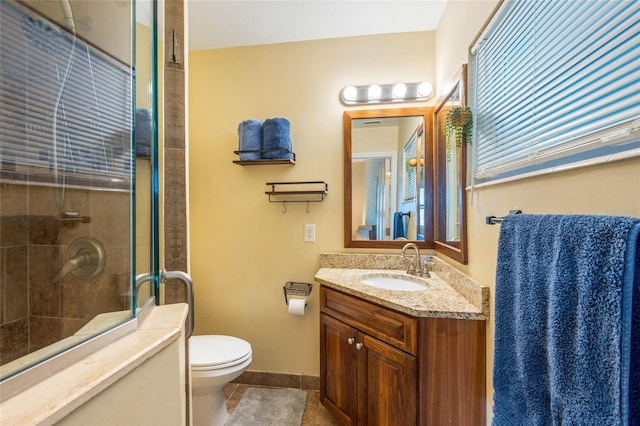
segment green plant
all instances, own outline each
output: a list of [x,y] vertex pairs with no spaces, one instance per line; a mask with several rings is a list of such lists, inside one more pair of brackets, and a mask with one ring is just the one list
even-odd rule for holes
[[454,106],[449,109],[445,117],[444,128],[446,143],[446,149],[447,161],[450,161],[451,141],[453,138],[456,147],[461,147],[463,140],[470,145],[473,125],[473,115],[469,106]]

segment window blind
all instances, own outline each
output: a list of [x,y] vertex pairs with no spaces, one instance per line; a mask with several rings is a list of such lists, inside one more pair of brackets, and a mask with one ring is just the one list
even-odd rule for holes
[[133,115],[132,106],[133,73],[131,69],[28,9],[16,3],[3,1],[0,10],[0,155],[3,179],[98,188],[128,189],[131,181],[133,153],[132,134]]
[[640,1],[553,1],[505,1],[472,50],[472,102],[475,118],[473,161],[474,184],[482,183],[556,170],[570,164],[590,164],[640,154]]

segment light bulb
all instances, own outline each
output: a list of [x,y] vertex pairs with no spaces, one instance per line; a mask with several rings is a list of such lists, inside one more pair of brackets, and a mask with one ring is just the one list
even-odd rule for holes
[[357,94],[357,89],[353,86],[346,86],[343,90],[343,99],[347,101],[355,101]]
[[376,84],[369,87],[368,91],[368,95],[369,99],[375,100],[380,98],[381,92],[382,90],[380,86]]
[[418,87],[418,96],[421,97],[428,97],[432,94],[433,90],[433,86],[428,82],[422,82]]
[[399,99],[404,98],[405,94],[406,96],[407,89],[406,85],[402,83],[397,83],[399,84],[394,85],[392,92],[394,98]]

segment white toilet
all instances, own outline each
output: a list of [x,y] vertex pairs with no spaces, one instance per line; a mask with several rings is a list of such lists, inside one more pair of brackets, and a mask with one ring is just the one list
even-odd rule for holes
[[193,426],[222,426],[228,418],[225,402],[223,386],[241,375],[245,371],[252,361],[252,349],[249,343],[236,337],[221,335],[200,335],[189,338],[189,353],[191,368]]

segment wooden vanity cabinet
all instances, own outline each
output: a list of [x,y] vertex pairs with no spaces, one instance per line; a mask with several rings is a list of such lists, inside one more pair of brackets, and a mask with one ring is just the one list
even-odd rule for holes
[[320,339],[320,375],[321,381],[320,396],[322,404],[345,425],[472,425],[482,425],[485,421],[485,321],[438,318],[415,318],[323,286],[320,290],[321,304]]
[[325,379],[321,384],[323,403],[346,425],[409,425],[415,422],[416,364],[415,356],[409,355],[347,325],[326,314],[321,314],[321,327],[324,338],[323,353],[327,362],[323,370]]

